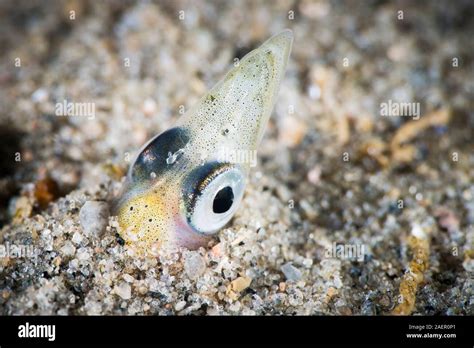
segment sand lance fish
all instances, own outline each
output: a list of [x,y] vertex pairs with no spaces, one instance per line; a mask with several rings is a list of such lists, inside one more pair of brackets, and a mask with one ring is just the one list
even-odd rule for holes
[[248,174],[252,166],[252,154],[256,153],[275,102],[281,81],[284,75],[294,36],[290,30],[285,30],[271,38],[243,58],[191,109],[179,119],[174,127],[158,135],[145,144],[129,169],[124,189],[115,206],[122,237],[128,244],[133,244],[140,250],[152,250],[168,246],[182,246],[193,250],[207,245],[211,237],[229,222],[237,210],[242,199]]

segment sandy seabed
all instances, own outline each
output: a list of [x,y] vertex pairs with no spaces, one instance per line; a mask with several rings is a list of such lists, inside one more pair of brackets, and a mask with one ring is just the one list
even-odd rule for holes
[[[0,225],[0,243],[0,314],[139,314],[260,315],[264,314],[373,315],[389,314],[474,315],[474,95],[473,62],[474,6],[469,1],[416,3],[403,1],[395,2],[266,1],[212,2],[161,1],[157,2],[8,1],[0,3],[0,40],[3,52],[0,64]],[[120,189],[131,158],[148,138],[171,127],[182,111],[188,109],[243,55],[283,28],[291,28],[296,39],[285,78],[241,206],[230,224],[219,232],[209,246],[196,251],[176,249],[149,256],[136,255],[119,236],[117,218],[109,214],[111,200]],[[388,101],[420,103],[420,118],[381,116],[380,106]],[[55,108],[65,101],[94,104],[94,113],[87,117],[56,117]],[[360,258],[337,253],[338,247],[353,247],[363,251]]]

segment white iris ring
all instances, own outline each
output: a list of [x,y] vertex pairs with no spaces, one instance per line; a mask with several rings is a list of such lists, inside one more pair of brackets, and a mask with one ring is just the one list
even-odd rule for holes
[[[245,185],[245,177],[242,171],[235,167],[220,174],[209,183],[198,198],[197,198],[191,219],[191,225],[200,233],[207,235],[213,234],[229,222],[238,208],[243,196]],[[232,188],[233,198],[231,206],[227,211],[220,213],[215,213],[213,207],[214,201],[217,194],[226,187]]]

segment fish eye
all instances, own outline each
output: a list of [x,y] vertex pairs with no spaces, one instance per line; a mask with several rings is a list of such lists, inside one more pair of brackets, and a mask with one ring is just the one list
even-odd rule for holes
[[186,219],[188,223],[193,229],[199,233],[207,235],[213,234],[229,222],[236,211],[243,196],[245,185],[245,174],[240,168],[232,164],[222,163],[210,163],[196,169],[188,178],[185,182],[184,193],[186,213]]
[[228,211],[232,206],[233,200],[234,200],[234,196],[232,188],[230,186],[226,186],[226,187],[220,190],[216,195],[213,202],[213,212],[217,214],[224,213]]

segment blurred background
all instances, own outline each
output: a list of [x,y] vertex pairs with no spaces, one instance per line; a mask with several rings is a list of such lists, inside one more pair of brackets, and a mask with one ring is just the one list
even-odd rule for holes
[[[418,293],[416,312],[427,314],[473,314],[474,224],[474,62],[474,3],[459,1],[25,1],[1,1],[0,5],[0,43],[2,50],[0,65],[0,220],[4,236],[15,236],[14,217],[28,219],[45,211],[50,204],[72,192],[98,192],[101,199],[110,199],[112,183],[118,184],[136,152],[147,139],[168,128],[226,73],[234,61],[286,27],[293,30],[295,39],[286,77],[259,153],[259,165],[249,187],[247,205],[231,226],[238,230],[252,209],[267,219],[263,222],[279,249],[264,267],[279,270],[280,264],[299,255],[319,263],[326,247],[335,243],[361,243],[370,250],[362,266],[344,260],[337,268],[343,282],[326,286],[338,289],[340,299],[317,307],[317,311],[336,314],[377,314],[390,312],[412,255],[407,240],[415,223],[430,233],[430,259],[426,285]],[[420,118],[381,116],[382,103],[416,103],[420,108]],[[93,104],[94,112],[90,117],[56,115],[57,104],[65,102]],[[307,284],[316,284],[322,271],[308,267]],[[311,291],[292,304],[304,312],[303,303],[313,296]],[[275,213],[265,210],[270,201]],[[285,228],[273,228],[280,222]]]

